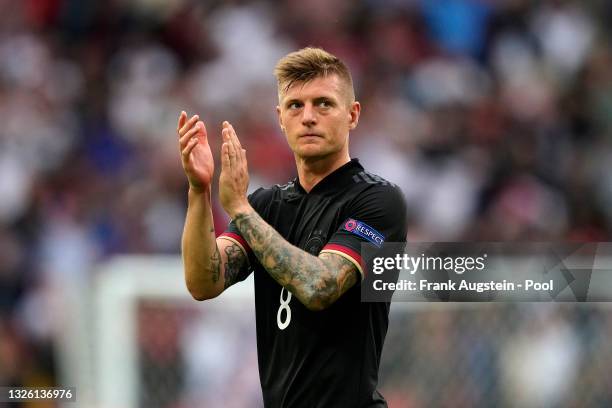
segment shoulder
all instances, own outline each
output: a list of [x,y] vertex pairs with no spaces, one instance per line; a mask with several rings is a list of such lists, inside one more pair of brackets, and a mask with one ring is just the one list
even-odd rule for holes
[[248,200],[251,205],[257,210],[263,205],[271,200],[274,194],[273,188],[266,188],[260,187],[248,195]]
[[248,195],[248,199],[251,201],[257,201],[270,197],[273,193],[273,192],[272,188],[269,188],[259,187]]
[[396,189],[400,189],[397,185],[391,182],[380,176],[370,172],[364,169],[363,169],[353,174],[353,181],[357,184],[377,186],[384,187],[391,187]]
[[271,198],[283,194],[282,192],[293,191],[295,184],[295,180],[291,180],[284,184],[278,184],[268,187],[261,187],[252,192],[249,196],[249,199],[254,199]]
[[385,207],[391,207],[399,209],[405,209],[406,205],[406,201],[402,190],[395,184],[378,175],[364,170],[362,170],[353,175],[354,186],[352,187],[356,189],[357,193],[351,201],[354,204],[364,204],[381,205]]
[[261,205],[268,204],[273,201],[281,199],[286,195],[291,193],[294,189],[295,183],[294,179],[284,184],[278,184],[268,187],[261,187],[252,192],[248,197],[250,204],[256,208]]
[[344,209],[341,218],[345,220],[349,219],[357,223],[361,222],[366,228],[374,229],[385,236],[388,242],[405,242],[407,223],[407,207],[403,192],[397,185],[377,175],[364,170],[356,173],[353,178],[351,198]]

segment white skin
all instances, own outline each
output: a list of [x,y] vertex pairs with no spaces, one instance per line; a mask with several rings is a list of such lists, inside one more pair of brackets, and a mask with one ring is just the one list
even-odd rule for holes
[[[221,171],[219,182],[219,196],[222,206],[234,222],[263,266],[277,282],[288,289],[310,310],[320,310],[328,307],[357,282],[359,274],[353,263],[337,254],[323,253],[316,257],[288,243],[253,210],[246,197],[249,178],[246,154],[232,125],[225,121],[222,128]],[[323,178],[349,161],[348,140],[349,131],[357,127],[360,111],[359,103],[350,99],[343,83],[335,74],[294,84],[285,92],[281,94],[277,111],[280,125],[294,154],[300,182],[306,191],[310,191]],[[186,112],[181,112],[177,127],[183,167],[190,184],[189,203],[183,236],[183,255],[186,283],[193,297],[200,300],[216,296],[235,281],[239,271],[246,267],[246,257],[233,242],[221,237],[215,240],[210,207],[210,194],[214,165],[205,127],[196,115],[187,120]]]

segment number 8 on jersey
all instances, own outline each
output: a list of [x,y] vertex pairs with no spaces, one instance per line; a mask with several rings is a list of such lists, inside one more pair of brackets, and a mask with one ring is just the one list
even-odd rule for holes
[[[292,298],[292,293],[288,291],[283,287],[280,293],[280,305],[277,314],[277,322],[279,329],[283,330],[289,326],[291,319],[291,310],[289,304]],[[282,311],[285,310],[286,315],[284,321],[280,319],[282,319]],[[283,290],[288,294],[286,298],[287,299],[283,299]]]

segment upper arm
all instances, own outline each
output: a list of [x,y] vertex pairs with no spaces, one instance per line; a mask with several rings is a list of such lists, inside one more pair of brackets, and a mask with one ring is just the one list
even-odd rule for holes
[[362,193],[352,202],[346,208],[343,213],[344,221],[341,222],[336,231],[330,238],[322,250],[321,253],[334,253],[344,257],[355,264],[364,279],[361,253],[364,246],[375,251],[380,250],[386,242],[406,242],[406,206],[404,198],[399,188],[389,185],[378,185]]
[[247,253],[243,246],[237,241],[225,236],[219,236],[216,241],[219,252],[220,260],[220,274],[219,279],[223,289],[224,290],[234,284],[247,278],[250,272],[249,269]]
[[346,219],[340,224],[337,230],[331,237],[320,253],[320,257],[334,255],[345,260],[346,265],[353,265],[360,281],[365,278],[361,253],[364,245],[371,250],[379,251],[385,242],[405,242],[406,236],[406,207],[404,198],[399,188],[389,184],[380,184],[362,193],[348,207],[345,212]]

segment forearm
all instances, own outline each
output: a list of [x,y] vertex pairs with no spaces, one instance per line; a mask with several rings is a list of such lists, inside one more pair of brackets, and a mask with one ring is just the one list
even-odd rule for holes
[[189,291],[195,299],[201,300],[217,296],[223,289],[223,284],[219,282],[221,273],[221,257],[216,243],[212,211],[210,190],[200,193],[196,193],[190,189],[188,195],[188,205],[182,240],[182,254],[186,284]]
[[277,282],[289,290],[308,308],[312,310],[322,310],[338,299],[356,280],[355,274],[347,272],[354,266],[342,260],[331,266],[320,258],[312,255],[288,242],[253,210],[249,210],[235,214],[234,222],[262,265]]

